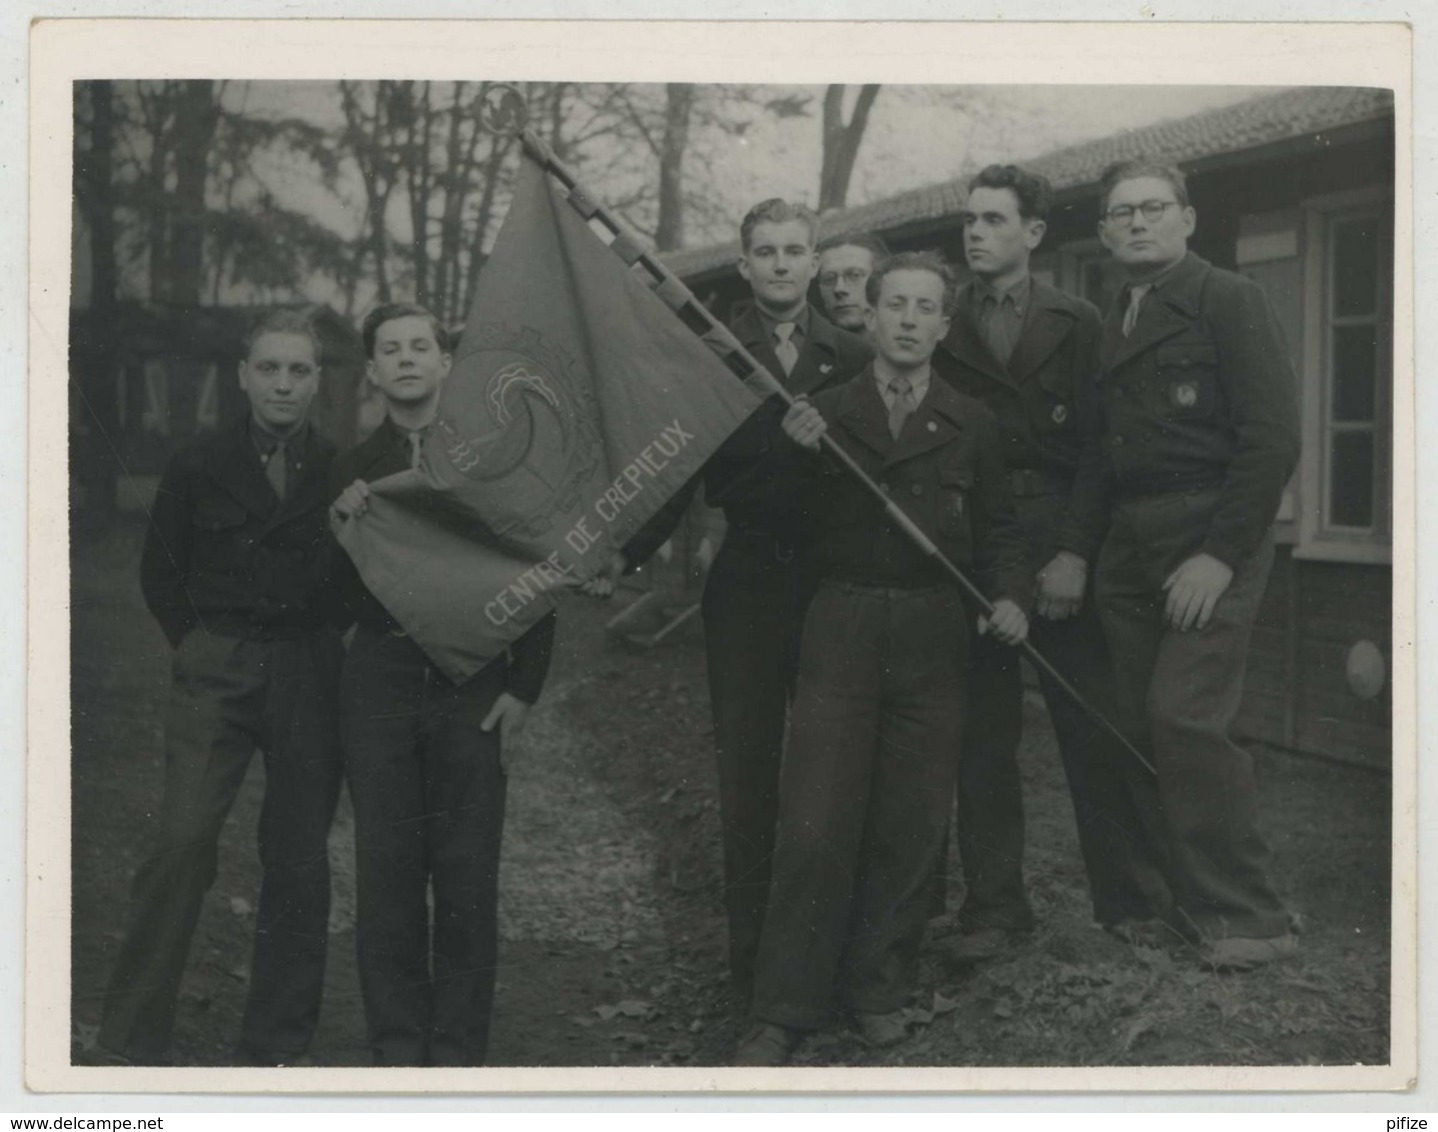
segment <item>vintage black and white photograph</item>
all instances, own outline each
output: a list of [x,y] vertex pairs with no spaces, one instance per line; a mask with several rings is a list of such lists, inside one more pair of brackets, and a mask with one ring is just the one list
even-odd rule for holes
[[1395,90],[1379,85],[648,82],[483,77],[262,79],[82,77],[70,84],[68,972],[70,1064],[77,1067],[923,1068],[1382,1067],[1393,1058]]

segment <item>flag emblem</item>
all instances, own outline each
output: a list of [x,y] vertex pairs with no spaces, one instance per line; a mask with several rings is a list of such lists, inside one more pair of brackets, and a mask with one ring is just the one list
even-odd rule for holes
[[476,327],[471,339],[476,348],[456,368],[458,381],[471,385],[470,393],[446,398],[437,425],[441,452],[460,475],[495,492],[502,505],[486,517],[491,529],[502,536],[538,537],[551,529],[571,510],[600,460],[600,441],[595,424],[595,412],[586,395],[587,382],[573,380],[577,362],[535,328],[485,324]]

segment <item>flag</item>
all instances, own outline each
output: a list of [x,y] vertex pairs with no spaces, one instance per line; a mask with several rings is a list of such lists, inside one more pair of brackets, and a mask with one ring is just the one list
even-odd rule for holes
[[417,468],[372,483],[368,510],[342,527],[339,537],[371,592],[449,678],[459,683],[480,669],[552,608],[561,589],[593,577],[761,401],[595,234],[536,162],[523,160],[510,211],[487,263]]

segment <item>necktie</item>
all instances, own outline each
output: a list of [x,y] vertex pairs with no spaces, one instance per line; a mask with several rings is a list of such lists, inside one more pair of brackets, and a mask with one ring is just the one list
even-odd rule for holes
[[1123,319],[1122,332],[1124,337],[1129,336],[1136,325],[1142,304],[1147,294],[1152,288],[1152,283],[1131,287],[1129,291],[1129,302]]
[[786,377],[791,373],[798,359],[798,350],[791,337],[795,329],[795,322],[782,322],[775,325],[774,332],[776,340],[775,353],[783,368]]
[[423,430],[418,430],[407,433],[410,447],[410,465],[411,469],[420,467],[422,456]]
[[891,379],[888,386],[892,399],[889,409],[889,428],[892,438],[898,440],[905,422],[915,409],[911,382],[907,377],[898,376]]
[[986,344],[997,359],[1007,365],[1011,358],[1016,344],[1015,327],[1018,312],[1011,295],[1006,295],[1001,298],[988,294],[983,301],[982,331]]
[[265,460],[265,470],[267,478],[279,500],[283,502],[286,498],[287,486],[287,472],[286,445],[283,440],[277,440]]

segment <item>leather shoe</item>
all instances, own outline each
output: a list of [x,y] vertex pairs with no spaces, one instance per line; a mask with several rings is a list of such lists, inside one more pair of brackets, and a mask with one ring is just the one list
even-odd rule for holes
[[774,1067],[786,1065],[802,1038],[802,1032],[772,1023],[760,1023],[755,1025],[737,1046],[733,1061],[734,1066],[757,1067]]
[[997,927],[984,927],[952,937],[944,942],[939,951],[939,957],[950,965],[964,967],[1013,954],[1027,933],[1020,933]]
[[1280,936],[1264,938],[1228,937],[1211,941],[1203,951],[1204,961],[1217,970],[1238,971],[1250,970],[1277,961],[1295,956],[1298,951],[1298,938],[1291,933]]

